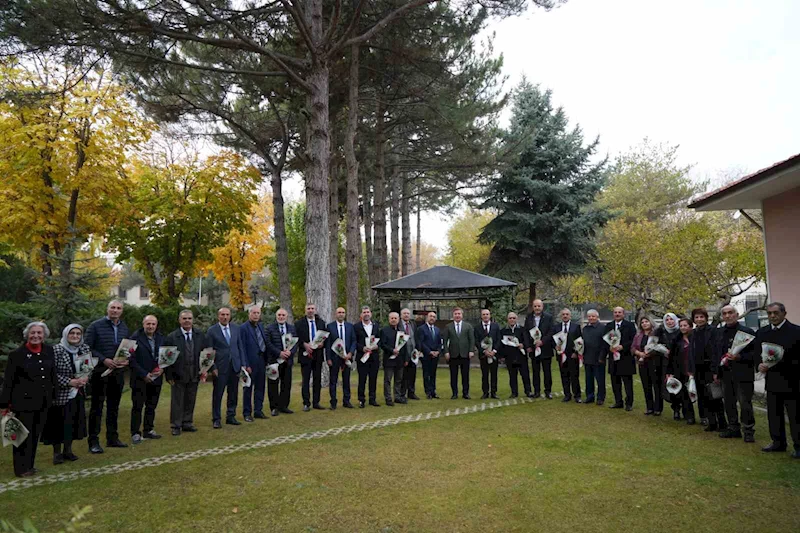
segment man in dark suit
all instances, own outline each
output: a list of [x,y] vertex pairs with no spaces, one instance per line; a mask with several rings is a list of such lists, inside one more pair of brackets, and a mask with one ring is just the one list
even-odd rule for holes
[[[724,324],[718,331],[712,363],[713,381],[722,383],[723,391],[723,400],[728,422],[728,428],[719,434],[721,438],[744,438],[744,442],[755,443],[754,434],[755,419],[752,401],[754,391],[755,355],[755,344],[751,341],[739,355],[729,353],[735,336],[739,330],[754,336],[754,330],[738,323],[738,312],[732,305],[726,305],[720,310]],[[741,413],[741,424],[740,426],[737,402]]]
[[436,392],[436,373],[440,355],[442,348],[442,339],[440,330],[435,325],[437,317],[436,312],[430,311],[427,315],[425,324],[417,329],[417,345],[423,356],[422,366],[423,372],[423,383],[427,399],[438,399],[439,397]]
[[417,349],[416,342],[416,333],[417,327],[412,319],[411,310],[407,308],[403,308],[400,314],[400,321],[398,325],[401,330],[409,336],[406,346],[406,352],[408,355],[409,361],[403,370],[403,377],[401,385],[401,396],[410,400],[419,400],[419,398],[415,393],[415,388],[417,368],[415,363],[411,361],[411,354]]
[[[476,343],[478,351],[482,377],[482,399],[493,398],[497,398],[498,351],[500,347],[500,330],[499,325],[491,320],[491,312],[487,309],[481,310],[481,322],[476,331]],[[491,339],[491,348],[484,349],[482,343],[487,337]],[[487,359],[492,358],[491,362]]]
[[[366,347],[367,341],[371,336],[380,337],[380,324],[371,320],[371,309],[367,306],[363,306],[361,313],[361,318],[354,327],[357,345],[356,352],[358,371],[358,393],[359,407],[364,409],[366,402],[366,385],[369,380],[369,405],[376,407],[381,406],[376,402],[377,382],[377,377],[380,365],[379,350],[372,350]],[[361,361],[366,355],[370,355],[365,361]]]
[[[329,389],[331,410],[337,410],[337,386],[339,373],[342,373],[343,407],[348,408],[354,408],[350,402],[351,394],[350,382],[351,370],[355,367],[356,339],[353,325],[345,321],[346,311],[343,307],[336,308],[336,320],[326,326],[330,334],[326,341],[326,357],[330,370]],[[331,348],[336,339],[343,339],[346,354],[344,359],[338,356]],[[352,368],[347,366],[347,362],[351,362]]]
[[473,327],[468,323],[463,321],[463,310],[456,307],[453,311],[453,321],[445,328],[444,339],[444,345],[445,359],[450,367],[450,371],[452,395],[451,399],[458,399],[458,372],[461,371],[463,399],[470,399],[469,390],[469,383],[470,361],[475,352],[475,337]]
[[[543,341],[552,327],[553,319],[552,315],[544,312],[543,300],[537,299],[533,303],[533,312],[527,315],[525,322],[524,329],[528,338],[531,329],[538,327],[542,335],[542,339],[536,343],[530,338],[527,352],[531,360],[532,380],[534,391],[534,398],[540,397],[541,389],[540,373],[544,375],[544,383],[545,395],[546,399],[552,399],[552,349]],[[536,348],[540,348],[540,355],[536,356]]]
[[779,302],[772,302],[766,307],[769,324],[758,331],[755,343],[756,357],[760,357],[762,350],[761,343],[771,343],[781,346],[784,350],[782,361],[771,367],[759,362],[758,370],[766,375],[767,408],[770,434],[772,442],[761,450],[765,452],[781,452],[787,450],[787,438],[785,426],[784,413],[788,414],[791,438],[794,446],[793,459],[800,459],[800,411],[797,406],[800,402],[800,326],[787,321],[785,305]]
[[261,308],[253,305],[248,314],[248,322],[240,327],[242,355],[242,359],[251,378],[251,387],[243,387],[243,415],[246,422],[253,422],[255,418],[266,419],[263,410],[266,386],[266,339],[265,332],[261,323]]
[[[530,380],[527,365],[528,358],[526,354],[528,345],[526,336],[523,328],[517,324],[517,315],[511,311],[507,316],[507,326],[499,332],[499,346],[498,355],[504,362],[508,371],[511,391],[511,398],[518,398],[518,382],[517,375],[521,373],[524,392],[527,397],[532,397]],[[510,346],[502,343],[502,339],[507,336],[511,336],[516,337],[519,342],[519,347]]]
[[189,432],[198,431],[193,423],[193,417],[199,380],[207,378],[200,373],[199,359],[200,353],[206,346],[206,337],[200,330],[193,328],[193,314],[191,310],[185,309],[179,313],[179,321],[180,327],[168,334],[164,340],[164,344],[178,347],[179,355],[175,363],[165,369],[165,378],[171,386],[170,422],[172,436],[179,436],[182,431]]
[[[554,355],[558,358],[558,362],[564,394],[563,402],[569,402],[574,397],[576,403],[582,403],[579,373],[579,357],[574,348],[574,341],[582,334],[579,325],[571,320],[571,311],[565,307],[560,313],[561,322],[551,327],[548,337],[555,351]],[[553,336],[564,332],[567,336],[563,347],[563,351],[559,351]]]
[[401,348],[395,348],[398,333],[403,331],[399,325],[399,314],[395,312],[389,312],[389,324],[381,329],[379,345],[383,353],[384,385],[384,397],[387,406],[392,406],[396,403],[404,404],[408,401],[403,397],[401,385],[404,367],[408,365],[410,358],[407,353],[407,344]]
[[604,334],[616,329],[620,334],[620,345],[613,349],[604,341],[602,352],[603,359],[608,361],[609,374],[616,403],[609,408],[616,409],[623,407],[622,387],[625,386],[625,401],[624,406],[626,411],[632,411],[634,399],[633,382],[633,376],[636,372],[636,365],[635,358],[631,352],[631,347],[637,330],[633,323],[624,319],[624,309],[616,306],[613,311],[613,320],[605,325]]
[[226,416],[226,424],[235,425],[241,424],[235,417],[238,402],[239,374],[245,368],[241,345],[241,334],[239,326],[230,322],[231,312],[229,308],[223,307],[218,310],[218,323],[210,327],[206,334],[206,339],[209,346],[215,349],[216,353],[214,366],[212,371],[215,377],[212,395],[212,424],[215,429],[221,429],[221,404],[223,395],[227,389]]
[[296,338],[297,334],[293,325],[287,322],[288,314],[285,309],[281,308],[276,311],[276,321],[268,326],[265,332],[267,347],[267,364],[271,365],[283,361],[278,367],[278,379],[268,381],[268,393],[271,412],[271,416],[278,416],[279,413],[291,414],[294,412],[289,409],[293,359],[299,348],[299,342],[291,350],[287,350],[284,340],[284,335],[288,333]]
[[[584,365],[586,384],[586,404],[595,403],[599,406],[603,406],[606,394],[605,381],[605,363],[603,347],[607,345],[602,338],[604,334],[603,327],[599,322],[599,313],[591,308],[586,314],[588,323],[582,328],[581,335],[584,342]],[[596,397],[595,394],[595,383],[596,385]]]
[[[123,448],[128,446],[119,440],[117,424],[120,401],[124,384],[124,369],[129,365],[129,361],[115,362],[114,357],[121,341],[129,336],[128,326],[121,319],[124,305],[118,300],[113,300],[108,304],[106,317],[96,320],[87,328],[85,341],[92,351],[93,357],[98,359],[90,379],[91,395],[91,404],[89,416],[89,435],[88,439],[89,451],[93,454],[104,453],[99,441],[100,429],[104,404],[107,399],[106,432],[107,446]],[[107,369],[115,370],[109,376],[102,377],[103,372]]]
[[[137,342],[137,348],[130,360],[131,376],[130,380],[132,405],[131,421],[130,425],[133,445],[141,443],[143,438],[150,439],[158,439],[162,437],[154,431],[155,412],[159,399],[163,381],[162,376],[163,371],[158,366],[158,358],[159,350],[163,343],[163,336],[157,331],[158,323],[157,318],[152,315],[148,315],[143,318],[142,327],[129,337]],[[144,418],[143,435],[140,431],[142,420],[142,412],[144,408]]]
[[318,331],[326,331],[326,323],[316,315],[316,304],[307,303],[305,309],[305,317],[295,322],[295,327],[299,339],[299,343],[302,347],[299,353],[302,379],[301,390],[304,407],[303,411],[309,412],[312,407],[312,400],[310,394],[310,382],[313,375],[313,409],[324,410],[320,404],[321,392],[321,375],[322,365],[325,358],[325,343],[313,350],[310,344]]
[[692,309],[692,315],[695,326],[691,339],[690,352],[695,364],[695,379],[698,397],[698,408],[701,418],[701,423],[707,426],[704,431],[708,432],[723,431],[727,429],[727,425],[722,398],[713,398],[709,384],[714,383],[712,368],[715,347],[717,342],[718,329],[711,326],[708,322],[708,312],[703,308]]

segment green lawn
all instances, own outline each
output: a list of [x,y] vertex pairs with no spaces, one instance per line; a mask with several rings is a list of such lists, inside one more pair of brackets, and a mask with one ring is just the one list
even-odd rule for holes
[[[514,406],[218,456],[106,476],[4,493],[2,517],[19,525],[26,516],[44,531],[55,530],[69,515],[71,506],[92,504],[92,531],[374,531],[378,532],[457,531],[655,531],[800,531],[800,463],[783,454],[761,454],[760,447],[768,442],[765,416],[758,412],[756,446],[721,439],[667,418],[644,417],[640,385],[636,386],[637,404],[633,412],[545,400]],[[90,457],[83,442],[75,449],[81,460],[69,465],[52,466],[50,448],[40,447],[38,466],[43,475],[84,468],[354,424],[365,421],[477,404],[481,401],[423,400],[402,406],[304,413],[300,411],[299,385],[292,395],[296,414],[214,431],[210,421],[210,384],[199,395],[196,423],[201,431],[145,444]],[[156,429],[168,434],[168,387],[164,389]],[[0,461],[0,483],[11,479],[10,450],[5,450]],[[449,375],[440,368],[438,392],[449,397]],[[129,427],[129,397],[123,399],[120,428]],[[473,399],[480,395],[480,371],[472,370]],[[501,369],[501,399],[508,396],[507,373]],[[556,373],[556,391],[562,390]]]

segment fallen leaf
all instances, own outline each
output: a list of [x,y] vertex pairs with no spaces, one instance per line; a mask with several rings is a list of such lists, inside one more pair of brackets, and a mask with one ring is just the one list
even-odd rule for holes
[[238,513],[239,510],[238,507],[234,507],[232,510],[233,513]]

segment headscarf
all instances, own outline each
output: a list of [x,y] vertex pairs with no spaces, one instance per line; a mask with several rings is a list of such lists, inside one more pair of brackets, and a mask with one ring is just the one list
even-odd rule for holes
[[[65,327],[62,332],[62,337],[60,343],[68,353],[74,355],[78,353],[80,345],[83,344],[83,335],[84,331],[82,325],[74,323]],[[75,346],[69,343],[68,339],[68,335],[70,331],[77,328],[81,331],[81,342],[79,345]]]
[[[672,313],[666,313],[663,317],[663,326],[667,332],[672,333],[679,329],[679,320],[676,314]],[[667,326],[666,319],[669,317],[673,318],[675,326],[671,328]]]

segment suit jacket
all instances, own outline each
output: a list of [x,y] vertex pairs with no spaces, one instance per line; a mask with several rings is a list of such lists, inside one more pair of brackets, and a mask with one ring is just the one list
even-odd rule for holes
[[[636,328],[634,324],[627,320],[622,320],[620,327],[620,338],[622,349],[619,351],[620,357],[619,361],[614,361],[613,355],[610,350],[610,346],[603,340],[603,353],[604,357],[607,361],[610,375],[617,376],[632,376],[636,374],[636,365],[635,358],[632,354],[631,349],[636,332]],[[604,335],[615,328],[615,321],[611,320],[604,328]]]
[[[409,358],[413,350],[417,349],[416,344],[416,334],[417,326],[414,320],[409,320],[408,327],[409,325],[409,338],[406,345],[408,349]],[[398,326],[401,330],[405,332],[405,325],[403,320],[401,319],[398,324]]]
[[450,358],[469,358],[469,352],[476,352],[475,333],[473,327],[467,322],[462,320],[461,325],[461,332],[459,336],[456,332],[455,322],[448,323],[443,336],[445,353],[450,355]]
[[[249,321],[240,326],[240,330],[242,357],[245,366],[255,368],[259,365],[264,365],[266,360],[266,336],[263,325],[259,321],[254,327]],[[259,346],[258,340],[259,336],[263,339],[265,349],[262,351]]]
[[[540,358],[552,358],[553,354],[551,340],[548,336],[553,324],[553,317],[548,313],[543,312],[540,318],[539,328],[542,334],[542,341],[543,343]],[[526,316],[524,327],[526,337],[528,337],[528,341],[531,348],[536,348],[530,337],[529,331],[535,326],[535,313],[531,313]],[[529,355],[535,358],[535,351]]]
[[431,351],[437,351],[441,357],[441,354],[443,345],[441,332],[437,326],[433,325],[433,334],[430,329],[430,327],[427,323],[418,327],[416,335],[417,335],[416,343],[417,347],[422,353],[425,358],[437,359],[431,356]]
[[502,344],[502,338],[508,335],[513,335],[519,339],[523,351],[528,347],[525,332],[523,326],[517,325],[512,332],[512,328],[507,326],[498,332],[499,340],[498,357],[504,359],[507,366],[518,365],[527,359],[527,354],[525,354],[518,348]]
[[[267,326],[265,332],[267,353],[266,351],[266,360],[267,364],[272,364],[277,363],[281,353],[284,349],[283,340],[280,330],[280,326],[276,321]],[[297,354],[301,344],[299,342],[292,348],[290,356],[284,364],[292,365],[295,354]],[[297,338],[297,332],[294,325],[287,323],[284,324],[286,333],[290,333]]]
[[711,370],[713,374],[717,374],[730,371],[734,380],[742,382],[753,382],[755,375],[755,339],[748,344],[740,354],[740,359],[736,361],[729,361],[727,366],[721,365],[721,361],[725,354],[729,352],[736,331],[742,331],[751,334],[756,333],[750,328],[738,323],[735,328],[729,328],[724,325],[718,329],[714,345]]
[[691,346],[692,356],[696,367],[700,367],[699,371],[705,371],[711,368],[714,347],[716,342],[717,329],[707,324],[706,326],[694,328],[692,336],[692,342]]
[[221,327],[218,322],[208,329],[206,333],[206,343],[216,351],[215,362],[212,368],[217,370],[219,375],[225,376],[230,372],[238,374],[245,365],[241,343],[241,333],[240,326],[233,323],[229,323],[230,333],[230,345],[226,340]]
[[[298,358],[301,365],[305,365],[310,364],[314,361],[318,360],[322,361],[325,357],[325,343],[317,349],[312,352],[312,355],[309,359],[302,344],[311,342],[311,331],[309,327],[308,318],[304,316],[297,320],[294,325],[299,339]],[[315,315],[314,323],[317,331],[327,331],[327,325],[319,316]]]
[[694,374],[696,370],[691,347],[692,343],[692,337],[693,333],[690,333],[688,340],[689,341],[687,359],[684,363],[683,350],[683,335],[680,333],[668,347],[670,351],[670,355],[666,363],[665,374],[671,374],[677,378],[682,379],[690,373]]
[[[137,342],[137,348],[130,360],[130,365],[132,376],[142,380],[158,366],[158,356],[159,348],[164,345],[163,341],[163,337],[159,332],[155,332],[153,337],[155,346],[155,352],[151,348],[146,333],[140,328],[129,337]],[[160,385],[164,382],[161,375],[152,382],[156,385]]]
[[186,340],[183,328],[180,327],[169,333],[164,339],[164,345],[171,346],[177,346],[180,353],[175,363],[165,369],[164,376],[169,381],[174,381],[182,383],[199,382],[199,362],[200,352],[207,347],[207,339],[203,332],[193,328],[191,332],[192,345],[193,349],[191,353],[187,352]]
[[784,348],[784,357],[781,361],[766,372],[766,392],[792,394],[796,397],[800,396],[800,326],[792,323],[787,320],[779,330],[772,330],[772,326],[768,325],[758,330],[756,338],[751,344],[756,344],[755,349],[758,362],[760,362],[761,344],[765,342],[777,344]]
[[384,368],[388,368],[400,366],[404,366],[404,363],[410,360],[410,354],[407,343],[400,350],[396,357],[392,359],[398,332],[403,331],[399,323],[397,326],[387,325],[380,330],[380,337],[379,346],[383,352],[383,364]]
[[[564,352],[568,360],[575,353],[574,344],[575,339],[581,336],[581,331],[580,327],[576,321],[570,320]],[[563,322],[559,321],[553,324],[548,335],[548,339],[550,339],[551,349],[555,349],[555,342],[552,340],[553,336],[557,334],[563,330]],[[562,363],[560,356],[558,362],[560,366]]]
[[13,411],[39,411],[49,408],[53,401],[57,380],[54,351],[52,346],[43,345],[40,354],[32,354],[24,344],[9,354],[5,371],[3,387],[0,393],[0,408],[9,408]]
[[[481,344],[488,335],[492,340],[492,350],[497,354],[499,354],[501,341],[500,328],[496,322],[490,322],[488,334],[486,331],[482,320],[475,329],[476,343],[478,354],[481,359],[485,359],[484,351]],[[518,326],[521,330],[521,326]]]
[[[334,353],[331,347],[335,341],[339,338],[339,325],[337,321],[333,321],[327,325],[327,330],[331,333],[326,340],[326,360],[333,361],[334,368],[345,364],[338,355]],[[347,321],[343,322],[344,334],[344,343],[346,353],[351,353],[354,361],[356,360],[356,350],[357,346],[355,330],[352,324]]]
[[[360,365],[360,359],[364,354],[363,350],[366,344],[366,341],[368,336],[364,327],[363,323],[360,319],[354,326],[354,330],[356,338],[357,348],[356,347],[357,353],[356,357]],[[379,339],[381,333],[380,324],[376,321],[372,321],[372,335]],[[373,361],[378,361],[379,354],[374,352],[367,362]]]

